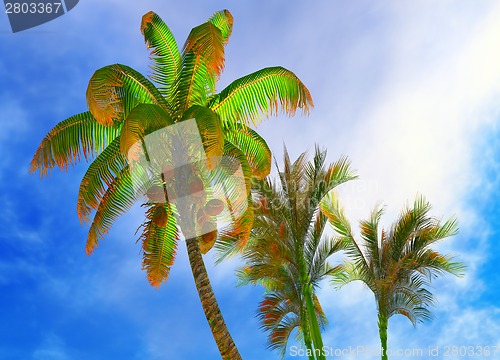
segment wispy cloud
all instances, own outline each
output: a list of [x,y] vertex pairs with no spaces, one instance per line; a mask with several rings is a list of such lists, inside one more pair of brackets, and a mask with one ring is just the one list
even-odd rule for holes
[[[75,195],[84,166],[39,182],[36,175],[29,177],[26,173],[35,141],[60,119],[85,110],[85,86],[95,68],[120,61],[147,73],[147,53],[139,30],[140,16],[152,8],[165,18],[181,45],[191,28],[225,5],[235,14],[235,29],[228,47],[227,67],[220,86],[259,68],[280,64],[294,70],[311,90],[317,106],[309,118],[273,119],[259,128],[279,160],[284,140],[293,156],[318,144],[328,147],[330,160],[347,153],[362,179],[342,188],[340,195],[352,222],[364,217],[379,200],[387,205],[386,224],[392,221],[405,202],[421,192],[435,205],[433,215],[458,215],[462,234],[440,248],[456,253],[470,265],[466,279],[445,279],[436,285],[436,320],[415,330],[405,319],[396,318],[390,325],[389,334],[393,347],[457,344],[494,342],[500,321],[497,307],[475,302],[490,285],[480,268],[490,257],[492,228],[479,206],[471,206],[471,200],[486,201],[498,183],[482,180],[482,174],[499,165],[476,154],[479,148],[488,155],[498,150],[482,139],[495,128],[500,108],[500,54],[497,44],[500,31],[500,7],[491,1],[471,4],[453,1],[400,3],[390,2],[274,2],[263,12],[262,7],[243,3],[208,4],[202,1],[173,4],[140,4],[124,6],[119,0],[103,3],[96,0],[81,2],[75,10],[35,32],[7,38],[3,33],[0,72],[9,89],[0,88],[0,117],[2,121],[0,170],[4,253],[0,258],[0,285],[8,290],[9,298],[0,302],[13,310],[15,301],[23,304],[24,318],[52,326],[47,334],[38,334],[39,327],[30,328],[34,341],[19,348],[20,356],[44,359],[88,358],[88,354],[122,354],[117,348],[107,347],[113,335],[130,358],[145,359],[189,358],[202,354],[206,359],[219,358],[195,291],[183,243],[168,283],[157,291],[149,287],[140,264],[139,247],[133,234],[143,215],[137,208],[114,229],[90,259],[82,252],[87,228],[80,228],[74,212]],[[325,344],[335,347],[353,345],[378,346],[374,299],[368,289],[353,283],[337,293],[326,284],[318,292],[331,324],[325,335]],[[254,314],[262,290],[257,288],[234,289],[237,258],[218,267],[207,257],[208,270],[229,326],[246,359],[274,357],[265,350],[265,335],[260,332]],[[30,307],[35,294],[42,311]],[[9,326],[8,336],[22,331]],[[7,322],[19,321],[14,312]],[[49,321],[57,311],[58,323]],[[7,351],[0,345],[0,356]],[[82,352],[73,349],[71,340]]]
[[63,340],[58,336],[52,333],[50,333],[45,336],[41,345],[33,352],[32,357],[33,360],[65,360],[72,358],[67,354],[66,347]]

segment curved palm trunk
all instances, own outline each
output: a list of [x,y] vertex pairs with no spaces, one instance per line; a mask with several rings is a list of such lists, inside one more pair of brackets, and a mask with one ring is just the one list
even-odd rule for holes
[[387,335],[388,321],[387,317],[383,314],[379,312],[378,319],[379,332],[381,344],[381,352],[382,350],[381,359],[384,360],[388,360],[387,349]]
[[193,275],[198,293],[204,312],[221,355],[222,359],[227,360],[241,360],[241,357],[231,336],[228,330],[219,307],[209,280],[207,272],[202,257],[197,237],[186,240],[189,259]]

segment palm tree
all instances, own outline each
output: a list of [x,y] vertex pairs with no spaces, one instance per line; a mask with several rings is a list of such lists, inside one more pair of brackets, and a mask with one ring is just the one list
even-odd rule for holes
[[431,318],[429,307],[433,304],[433,296],[428,287],[431,280],[445,273],[463,277],[465,266],[448,255],[443,255],[429,247],[442,239],[458,234],[457,219],[451,218],[442,224],[439,219],[430,216],[431,205],[422,197],[417,197],[412,208],[406,207],[388,232],[379,229],[379,223],[384,210],[377,208],[373,211],[369,220],[360,221],[361,242],[355,240],[349,223],[335,196],[331,196],[321,204],[322,212],[327,216],[334,229],[339,235],[339,240],[347,244],[346,250],[350,259],[344,265],[344,270],[335,274],[333,281],[337,287],[359,279],[373,292],[377,304],[379,333],[381,342],[382,359],[388,359],[387,350],[387,331],[389,318],[397,313],[409,319],[414,326],[418,323]]
[[[158,287],[166,280],[174,261],[180,233],[186,234],[192,232],[187,226],[199,226],[207,216],[203,210],[210,198],[202,197],[201,201],[183,209],[173,201],[169,201],[167,190],[171,185],[165,171],[156,189],[162,189],[167,201],[155,201],[154,187],[137,189],[134,176],[130,170],[132,159],[129,155],[135,144],[141,143],[147,158],[145,137],[159,130],[195,118],[205,153],[211,159],[230,157],[236,159],[241,166],[245,182],[244,201],[251,203],[250,180],[264,178],[271,169],[271,153],[265,141],[249,125],[257,125],[263,116],[276,115],[280,110],[291,117],[299,107],[307,113],[312,104],[310,93],[300,80],[291,72],[281,67],[265,68],[236,80],[217,94],[214,86],[224,68],[224,49],[232,30],[233,18],[228,10],[216,12],[206,23],[192,29],[181,52],[168,27],[157,14],[150,12],[143,16],[141,26],[147,47],[151,49],[152,69],[151,81],[130,67],[119,64],[104,67],[96,71],[90,80],[87,91],[88,111],[71,117],[56,125],[43,140],[31,163],[31,171],[39,170],[42,176],[55,166],[64,170],[83,158],[92,161],[80,185],[77,208],[80,221],[89,221],[89,215],[96,210],[87,239],[86,252],[90,255],[116,219],[130,209],[135,202],[143,201],[145,191],[149,199],[143,205],[146,209],[146,219],[142,228],[143,267],[152,286]],[[214,230],[207,236],[193,236],[186,239],[190,263],[201,303],[221,355],[225,359],[237,359],[241,358],[228,331],[214,295],[202,257],[200,245],[205,253],[212,247],[218,233]],[[253,222],[252,206],[248,206],[246,211],[232,214],[230,225],[218,234],[219,238],[243,243],[248,238]],[[183,173],[185,184],[177,180],[176,188],[196,182],[197,173],[192,169]],[[178,220],[188,225],[183,228]]]
[[273,182],[268,178],[255,184],[255,196],[256,204],[254,226],[250,239],[243,251],[243,258],[246,264],[239,272],[243,284],[262,284],[266,291],[258,310],[258,315],[262,328],[269,333],[268,342],[271,349],[281,350],[282,358],[285,353],[288,340],[292,332],[298,328],[297,338],[305,344],[307,353],[310,359],[324,359],[323,348],[320,328],[326,324],[326,318],[315,292],[321,280],[340,269],[328,263],[327,258],[343,248],[343,243],[325,234],[324,229],[329,220],[319,210],[320,202],[333,188],[356,177],[350,167],[350,162],[344,157],[325,167],[326,151],[316,147],[314,158],[308,162],[305,153],[301,154],[296,161],[292,163],[285,147],[283,171],[278,168],[279,182]]

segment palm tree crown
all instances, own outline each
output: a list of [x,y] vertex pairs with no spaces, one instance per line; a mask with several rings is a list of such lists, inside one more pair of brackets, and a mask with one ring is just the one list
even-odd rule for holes
[[412,207],[406,207],[392,226],[389,231],[379,230],[379,223],[384,210],[377,208],[373,211],[369,219],[360,222],[360,232],[361,240],[359,244],[354,238],[350,224],[336,198],[332,195],[321,204],[322,211],[329,219],[334,229],[339,235],[339,240],[345,242],[349,259],[344,265],[344,270],[335,274],[333,281],[335,285],[340,286],[356,280],[362,281],[374,294],[378,309],[380,334],[382,345],[382,358],[386,360],[387,340],[387,327],[389,318],[396,314],[405,315],[414,325],[432,317],[428,307],[434,303],[433,296],[428,289],[431,280],[444,273],[449,273],[462,277],[465,267],[448,255],[443,255],[429,247],[442,239],[458,234],[457,220],[452,218],[442,223],[436,218],[430,216],[431,205],[422,197],[417,197]]
[[[205,23],[193,29],[180,53],[171,31],[156,13],[148,12],[142,19],[141,30],[150,49],[153,62],[151,78],[155,84],[128,66],[117,64],[104,67],[96,71],[90,80],[87,92],[88,111],[71,117],[55,126],[47,135],[36,152],[31,164],[31,171],[39,170],[45,176],[54,165],[64,170],[82,158],[93,160],[81,183],[77,208],[80,221],[88,221],[92,210],[96,211],[89,233],[86,250],[89,255],[109,230],[114,220],[128,210],[141,197],[132,191],[128,152],[133,144],[156,130],[194,117],[203,138],[207,156],[232,155],[241,161],[247,177],[261,179],[269,173],[271,165],[271,154],[266,142],[248,125],[257,123],[262,116],[277,114],[280,107],[287,115],[293,115],[298,107],[307,112],[312,105],[309,91],[293,73],[281,67],[265,68],[235,81],[219,93],[215,93],[215,84],[224,66],[224,47],[231,33],[233,20],[228,10],[216,13]],[[171,217],[166,228],[160,229],[152,223],[152,209],[157,204],[150,204],[146,209],[147,221],[144,228],[144,264],[151,285],[158,286],[166,279],[174,257],[177,235],[175,217]],[[249,233],[251,226],[250,215],[236,221],[243,225],[234,231],[243,238]]]
[[326,324],[326,318],[314,290],[326,275],[334,273],[338,268],[332,267],[327,260],[329,256],[342,249],[343,243],[323,233],[328,218],[319,211],[320,201],[335,187],[356,177],[351,170],[349,161],[343,157],[336,162],[325,166],[326,152],[316,148],[313,160],[307,162],[306,153],[301,154],[296,161],[292,163],[285,148],[283,169],[278,168],[279,182],[271,182],[268,178],[256,183],[254,187],[256,205],[254,226],[249,242],[242,253],[246,264],[239,273],[243,283],[261,284],[265,287],[266,293],[257,313],[263,329],[269,333],[268,339],[270,348],[280,350],[283,357],[289,337],[294,329],[298,329],[298,338],[303,341],[311,353],[312,348],[322,349],[320,327]]
[[[264,178],[271,169],[271,153],[265,141],[249,125],[255,125],[265,116],[277,114],[280,109],[287,115],[293,115],[298,108],[307,113],[313,104],[309,91],[293,73],[281,67],[265,68],[236,80],[220,92],[216,92],[215,85],[224,67],[224,49],[232,30],[233,18],[228,10],[217,12],[206,22],[192,29],[181,51],[168,27],[157,14],[150,12],[142,16],[141,31],[151,54],[153,72],[150,80],[126,65],[116,64],[98,69],[90,79],[86,95],[88,111],[71,117],[56,125],[43,140],[31,163],[31,171],[39,170],[43,176],[54,166],[65,169],[83,158],[92,161],[81,183],[77,203],[78,215],[81,221],[89,221],[90,212],[95,211],[87,239],[86,252],[91,254],[117,218],[127,211],[137,202],[144,202],[144,193],[149,195],[144,204],[146,219],[142,227],[143,268],[151,285],[158,287],[165,281],[174,262],[178,240],[181,232],[186,235],[188,229],[180,227],[179,219],[196,216],[195,226],[201,227],[213,219],[204,212],[211,195],[183,208],[168,199],[169,179],[164,172],[156,187],[163,191],[167,201],[152,201],[157,196],[150,185],[140,184],[138,192],[137,181],[131,171],[131,152],[136,144],[145,144],[145,137],[159,130],[191,119],[195,120],[207,158],[232,157],[240,164],[245,182],[243,201],[251,205],[250,180]],[[212,227],[209,236],[198,236],[187,239],[188,252],[194,277],[203,306],[223,358],[240,359],[225,328],[206,273],[200,251],[208,252],[217,238],[217,230]],[[252,206],[247,206],[244,212],[234,213],[228,226],[218,234],[219,239],[228,239],[242,243],[248,238],[253,222]],[[181,170],[183,181],[177,181],[176,189],[195,184],[197,173]]]

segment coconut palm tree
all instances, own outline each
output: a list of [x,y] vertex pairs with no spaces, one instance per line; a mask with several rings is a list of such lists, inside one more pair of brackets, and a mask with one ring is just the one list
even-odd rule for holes
[[[257,125],[264,116],[275,115],[281,111],[291,117],[299,107],[306,113],[313,106],[309,91],[293,73],[281,67],[265,68],[236,80],[220,92],[216,92],[215,85],[224,67],[224,49],[232,30],[233,18],[228,10],[217,12],[206,22],[192,29],[181,51],[168,27],[157,14],[150,12],[142,17],[141,31],[151,52],[152,70],[151,81],[128,66],[117,64],[104,67],[96,71],[91,78],[87,90],[88,111],[73,116],[56,125],[43,140],[31,163],[31,171],[39,170],[43,176],[56,166],[64,170],[83,158],[92,161],[80,185],[77,206],[80,221],[89,221],[90,212],[95,211],[88,235],[86,252],[90,255],[116,219],[138,202],[144,202],[146,217],[142,230],[143,267],[151,284],[157,287],[166,280],[174,262],[178,240],[182,232],[185,236],[191,267],[203,309],[222,357],[227,360],[241,358],[228,331],[211,287],[200,249],[207,253],[217,237],[217,231],[213,228],[199,236],[186,236],[204,225],[210,217],[206,210],[211,196],[202,196],[200,202],[182,206],[168,198],[168,190],[175,181],[166,174],[178,171],[172,168],[172,164],[164,163],[160,182],[153,186],[138,182],[131,168],[137,144],[142,145],[143,155],[148,156],[145,137],[158,131],[194,118],[207,159],[233,158],[238,162],[245,182],[244,201],[251,203],[250,180],[263,178],[270,172],[271,156],[267,143],[249,126]],[[233,212],[229,226],[218,232],[218,238],[244,243],[250,232],[253,220],[252,206],[248,206],[245,211]],[[183,167],[173,190],[197,192],[200,186],[197,169]],[[163,191],[164,201],[158,201],[158,190]],[[213,170],[216,160],[208,166]]]
[[381,359],[388,359],[387,350],[387,331],[389,318],[397,313],[409,319],[414,326],[418,323],[431,318],[429,307],[433,304],[433,296],[428,287],[431,280],[445,273],[463,277],[465,266],[448,255],[443,255],[429,247],[435,243],[458,233],[457,221],[453,218],[441,223],[439,219],[430,216],[431,205],[421,196],[417,197],[412,207],[405,207],[389,231],[379,230],[379,223],[384,210],[376,207],[369,219],[360,222],[360,233],[361,239],[358,243],[354,238],[350,224],[333,194],[321,204],[321,209],[339,235],[339,241],[346,241],[349,259],[344,265],[343,271],[335,273],[333,281],[336,286],[341,286],[356,280],[362,281],[374,294],[378,312],[378,323],[381,346]]
[[268,342],[271,349],[281,350],[281,355],[284,356],[288,340],[292,332],[297,329],[297,338],[304,343],[309,359],[325,359],[320,328],[326,324],[326,318],[315,292],[321,280],[329,274],[335,273],[340,268],[331,266],[327,260],[329,256],[342,249],[345,244],[323,233],[328,220],[320,211],[319,205],[323,198],[335,187],[356,177],[350,167],[350,162],[344,157],[329,165],[325,165],[326,151],[316,148],[313,160],[307,162],[307,154],[303,153],[292,163],[285,148],[283,169],[278,168],[279,182],[273,182],[268,178],[255,183],[254,190],[256,204],[254,226],[250,239],[242,252],[245,265],[239,272],[242,283],[262,284],[266,291],[258,310],[258,315],[262,328],[269,333]]

